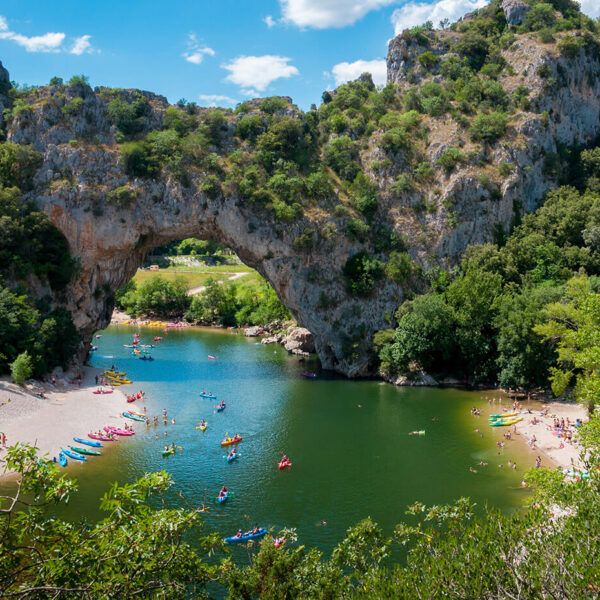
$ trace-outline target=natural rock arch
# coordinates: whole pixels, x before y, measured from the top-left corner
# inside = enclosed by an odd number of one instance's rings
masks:
[[[344,200],[344,192],[335,188],[330,198],[306,204],[302,215],[287,222],[277,221],[272,212],[249,202],[236,192],[210,194],[202,192],[203,174],[196,172],[185,185],[165,169],[153,178],[128,176],[121,159],[116,130],[107,113],[106,92],[129,101],[142,95],[150,106],[141,135],[161,128],[168,104],[165,98],[136,90],[108,90],[79,83],[70,86],[52,85],[30,91],[28,110],[20,110],[4,127],[8,141],[31,145],[41,153],[41,163],[28,194],[64,234],[81,268],[65,294],[53,301],[68,307],[85,342],[109,322],[116,290],[131,278],[149,250],[170,241],[193,236],[216,240],[227,245],[268,280],[299,323],[313,332],[317,351],[324,367],[353,377],[369,372],[373,332],[393,326],[394,312],[405,296],[403,287],[385,277],[366,298],[349,294],[342,271],[348,259],[359,252],[388,256],[378,248],[377,234],[362,242],[346,234],[350,216],[336,209]],[[548,155],[558,155],[559,147],[587,145],[600,134],[600,66],[598,54],[582,50],[572,56],[561,56],[554,46],[540,43],[533,36],[523,35],[502,55],[511,68],[501,82],[509,91],[524,85],[529,91],[529,108],[512,115],[508,137],[479,151],[486,165],[512,164],[513,170],[491,191],[476,164],[463,165],[449,174],[438,168],[426,190],[397,192],[391,184],[404,167],[402,161],[390,161],[380,144],[380,132],[375,131],[360,151],[359,164],[379,191],[376,220],[383,235],[393,232],[406,240],[411,257],[420,267],[454,264],[468,244],[490,241],[500,227],[506,231],[519,213],[533,210],[556,181],[545,170]],[[425,157],[433,166],[445,148],[462,144],[466,132],[449,117],[429,119]],[[399,36],[390,42],[387,79],[401,88],[408,85],[405,71],[424,49]],[[0,109],[10,106],[8,73],[0,67]],[[451,32],[441,33],[430,42],[436,52],[443,55]],[[307,117],[288,102],[282,112],[305,123]],[[226,126],[224,152],[233,150],[232,121]],[[427,211],[414,210],[426,203]]]

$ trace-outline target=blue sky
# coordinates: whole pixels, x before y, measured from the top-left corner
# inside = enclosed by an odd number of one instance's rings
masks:
[[[0,59],[15,81],[41,85],[55,75],[65,78],[81,73],[88,75],[92,85],[141,88],[165,95],[172,103],[182,98],[204,105],[215,103],[225,106],[259,95],[289,95],[303,108],[320,101],[321,92],[370,69],[377,83],[384,83],[387,42],[397,31],[431,19],[436,23],[445,16],[453,20],[470,10],[485,4],[487,0],[444,0],[416,2],[384,0],[171,0],[167,2],[133,0],[3,0],[0,6]],[[600,16],[600,0],[582,0],[584,10],[593,16]]]

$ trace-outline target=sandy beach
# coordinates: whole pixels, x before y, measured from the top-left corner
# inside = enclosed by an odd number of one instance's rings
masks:
[[[57,380],[56,385],[38,382],[21,387],[15,385],[7,378],[0,379],[0,432],[6,433],[8,446],[20,442],[27,443],[37,446],[42,454],[47,454],[51,457],[57,456],[61,448],[73,443],[73,437],[87,437],[88,432],[98,430],[108,424],[122,426],[125,420],[120,415],[128,406],[123,392],[117,389],[111,394],[96,395],[92,393],[96,388],[95,377],[100,371],[86,366],[82,371],[81,385],[69,383],[69,377]],[[0,448],[0,459],[5,451]],[[44,399],[39,396],[40,392],[44,394]]]
[[[584,422],[588,420],[587,412],[583,406],[574,402],[543,402],[535,400],[521,402],[520,415],[523,419],[514,426],[496,428],[500,442],[505,433],[510,432],[513,440],[526,444],[532,460],[530,466],[534,466],[537,455],[542,459],[541,466],[551,468],[555,467],[568,468],[572,467],[581,468],[580,453],[582,448],[577,441],[575,422],[579,419]],[[566,425],[568,418],[570,425],[565,431],[570,430],[573,435],[572,442],[560,437],[554,427],[554,418],[564,419]],[[485,415],[512,410],[512,400],[504,396],[500,405],[492,404]]]

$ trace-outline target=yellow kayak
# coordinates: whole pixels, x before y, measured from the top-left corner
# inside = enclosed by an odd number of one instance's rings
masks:
[[[125,372],[118,372],[110,370],[108,370],[104,372],[103,375],[111,377],[123,377],[127,375],[127,373]]]
[[[494,420],[508,418],[514,417],[519,415],[521,413],[517,412],[503,412],[505,413],[500,413],[492,414],[487,418],[490,420]]]
[[[489,425],[493,427],[510,426],[516,424],[524,419],[521,417],[511,417],[509,418],[501,419],[490,421]]]

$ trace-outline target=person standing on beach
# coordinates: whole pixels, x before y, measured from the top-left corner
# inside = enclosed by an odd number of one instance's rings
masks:
[[[540,468],[541,466],[542,460],[540,456],[538,455],[536,458],[535,464],[535,468]]]

